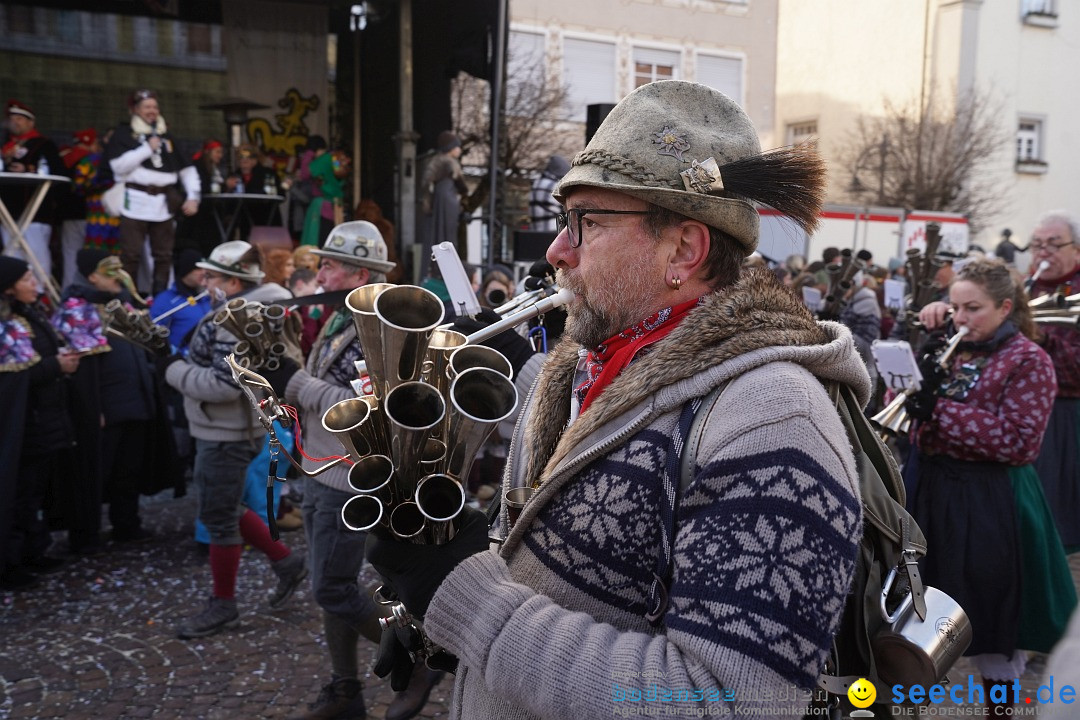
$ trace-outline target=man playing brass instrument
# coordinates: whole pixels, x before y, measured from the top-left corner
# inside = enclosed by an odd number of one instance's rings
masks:
[[[426,546],[422,575],[407,564],[412,548],[369,537],[368,555],[414,615],[422,616],[429,639],[459,659],[452,718],[557,718],[610,716],[632,698],[636,712],[695,714],[720,705],[752,707],[764,714],[796,714],[806,707],[841,617],[862,530],[856,471],[849,443],[821,380],[850,385],[864,406],[870,394],[867,374],[845,327],[817,321],[769,272],[739,269],[758,242],[758,214],[750,199],[770,205],[813,228],[820,206],[825,170],[815,150],[800,146],[762,155],[751,120],[732,100],[705,85],[665,80],[641,86],[615,107],[554,192],[566,209],[546,258],[558,269],[558,284],[574,292],[564,338],[547,359],[516,427],[503,488],[536,488],[511,528],[501,515],[502,546],[456,561],[458,536],[444,546]],[[681,450],[701,397],[723,388],[704,424],[690,486],[678,491]]]
[[[239,617],[235,595],[236,583],[243,542],[266,554],[280,582],[269,600],[271,607],[283,607],[308,572],[302,555],[293,555],[287,546],[272,539],[264,521],[253,511],[241,505],[246,468],[257,453],[263,430],[252,407],[233,379],[224,358],[233,351],[238,339],[223,326],[214,323],[212,312],[197,324],[185,358],[175,355],[160,363],[166,381],[184,396],[184,407],[195,446],[194,482],[198,490],[198,516],[210,533],[210,561],[214,590],[204,610],[180,623],[177,636],[184,639],[208,636],[236,624]],[[245,241],[230,241],[217,246],[206,260],[196,264],[207,272],[206,282],[212,296],[270,302],[291,297],[287,290],[273,283],[261,284],[263,277],[254,248]]]
[[[300,718],[363,717],[366,712],[358,670],[357,647],[360,635],[379,643],[378,611],[369,593],[357,586],[366,534],[347,530],[339,520],[343,503],[355,494],[348,482],[349,465],[339,465],[305,480],[303,511],[314,597],[322,609],[325,634],[331,663],[331,681],[323,687],[315,703]],[[315,458],[342,454],[341,443],[319,422],[326,410],[341,400],[357,397],[350,384],[357,376],[354,362],[365,359],[350,312],[342,298],[315,340],[304,369],[287,359],[278,370],[264,373],[279,398],[296,406],[302,414],[303,440],[307,453]],[[356,221],[340,224],[331,231],[322,249],[312,250],[320,257],[317,284],[327,293],[349,290],[373,283],[383,283],[396,264],[387,260],[387,247],[378,229],[367,221]],[[388,709],[396,716],[413,706],[417,712],[425,701],[428,689],[441,677],[418,663],[414,689],[422,692],[418,696],[399,694]],[[304,459],[304,466],[313,472],[320,464]]]

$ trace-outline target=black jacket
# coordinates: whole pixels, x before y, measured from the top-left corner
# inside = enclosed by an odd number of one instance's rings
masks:
[[[13,302],[12,310],[26,319],[33,333],[32,343],[41,360],[27,370],[30,385],[24,425],[23,454],[42,454],[70,448],[74,443],[74,431],[69,408],[69,379],[61,370],[57,356],[61,348],[61,340],[44,315],[35,307]]]

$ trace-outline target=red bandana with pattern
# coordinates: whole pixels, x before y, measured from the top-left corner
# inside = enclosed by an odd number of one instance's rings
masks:
[[[684,303],[663,309],[616,335],[589,352],[586,362],[587,379],[574,390],[580,403],[580,413],[584,413],[590,403],[602,394],[604,390],[634,358],[639,351],[660,340],[676,328],[690,310],[698,305],[702,299],[698,298]]]

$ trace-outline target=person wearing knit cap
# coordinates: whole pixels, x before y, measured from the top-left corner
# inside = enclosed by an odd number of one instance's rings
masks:
[[[503,487],[521,511],[512,517],[505,504],[493,532],[502,542],[491,548],[487,519],[466,507],[453,540],[419,552],[378,530],[369,534],[366,556],[436,645],[457,659],[451,717],[475,720],[611,716],[628,707],[643,715],[749,714],[772,717],[803,714],[831,648],[850,591],[862,529],[858,474],[846,432],[822,381],[830,381],[866,405],[870,383],[847,328],[817,320],[768,268],[743,270],[741,261],[758,247],[758,203],[771,206],[809,232],[816,224],[825,189],[825,163],[809,144],[762,153],[755,128],[739,104],[709,86],[670,79],[637,87],[612,110],[553,192],[563,207],[546,259],[556,268],[558,286],[573,293],[563,337],[548,356],[524,404],[510,444]]]
[[[447,129],[437,136],[435,156],[429,160],[423,174],[421,183],[422,227],[419,233],[423,244],[421,255],[420,280],[427,278],[430,266],[432,247],[445,241],[457,245],[462,212],[462,197],[469,192],[459,159],[462,153],[461,142],[457,135]]]
[[[197,266],[203,257],[195,248],[184,248],[174,259],[174,284],[154,297],[151,304],[150,315],[155,319],[155,323],[169,329],[169,340],[173,353],[186,353],[189,339],[199,321],[211,312],[212,303],[205,286],[206,270]],[[194,447],[189,431],[183,396],[169,385],[163,385],[164,402],[170,407],[169,418],[175,442],[180,468],[193,469]]]
[[[9,133],[0,148],[4,172],[17,173],[39,173],[43,171],[50,175],[64,176],[68,174],[55,143],[36,129],[36,115],[25,103],[12,99],[7,102],[6,110]],[[50,245],[53,224],[57,219],[58,204],[67,192],[66,183],[56,183],[48,193],[27,227],[22,233],[28,247],[47,275],[52,273]],[[20,218],[30,201],[37,186],[33,183],[20,183],[15,185],[7,185],[0,190],[0,198],[13,218]],[[0,231],[5,253],[22,256],[26,250],[4,226]]]
[[[156,322],[170,330],[170,343],[175,352],[182,352],[186,345],[184,339],[195,326],[211,309],[211,301],[205,287],[206,270],[197,265],[203,259],[201,253],[192,248],[184,248],[176,257],[174,264],[174,274],[176,279],[174,284],[153,298],[151,314],[156,318],[165,316]]]
[[[121,256],[125,269],[142,287],[151,286],[154,294],[166,288],[170,277],[175,241],[174,215],[191,217],[199,210],[201,191],[198,173],[176,149],[160,110],[156,93],[148,88],[134,91],[129,100],[130,121],[119,126],[112,135],[104,152],[117,182],[125,182],[124,200],[120,213],[120,240]],[[138,274],[145,244],[148,239],[153,262],[152,282],[145,282]]]
[[[79,356],[64,349],[64,342],[38,307],[39,287],[28,263],[18,258],[0,255],[0,395],[3,399],[5,416],[4,439],[0,446],[0,592],[24,590],[37,586],[39,574],[54,572],[64,565],[62,560],[45,555],[52,541],[41,514],[46,488],[52,486],[61,473],[64,454],[70,449],[74,438],[69,406],[67,378],[80,366]]]
[[[29,264],[20,258],[5,256],[0,256],[0,293],[4,293],[15,285],[15,284],[29,269]]]

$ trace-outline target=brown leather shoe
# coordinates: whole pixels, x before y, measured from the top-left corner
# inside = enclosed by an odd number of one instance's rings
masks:
[[[445,673],[429,669],[421,660],[414,664],[408,687],[403,691],[395,693],[395,697],[388,706],[385,716],[385,720],[407,720],[416,716],[425,706],[431,691],[438,683]]]

